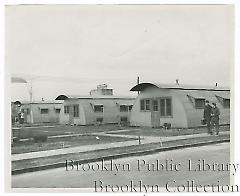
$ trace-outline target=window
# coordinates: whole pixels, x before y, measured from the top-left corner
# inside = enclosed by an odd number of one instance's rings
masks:
[[[167,98],[169,99],[166,99],[166,114],[167,116],[171,116],[172,114],[171,100],[172,99]]]
[[[166,111],[165,99],[160,99],[160,112],[161,116],[165,116],[166,114],[165,110]]]
[[[42,114],[48,114],[49,110],[50,109],[41,109],[40,112]]]
[[[145,110],[148,111],[150,110],[150,100],[146,99],[148,100],[145,100]]]
[[[94,112],[103,112],[103,105],[94,105]]]
[[[153,100],[152,105],[153,103],[153,111],[158,111],[158,100]]]
[[[205,97],[199,97],[199,95],[196,95],[196,97],[193,93],[193,95],[187,95],[188,98],[191,103],[192,103],[193,107],[195,107],[195,109],[204,109],[205,105]]]
[[[172,116],[172,103],[171,98],[161,98],[160,101],[160,115],[163,116]]]
[[[128,112],[128,106],[126,105],[120,105],[120,112]]]
[[[230,99],[226,97],[222,97],[217,95],[215,95],[218,100],[224,108],[230,108]]]
[[[223,99],[223,104],[224,108],[230,108],[230,99]]]
[[[145,100],[140,100],[140,110],[143,111],[145,110]]]
[[[67,114],[69,113],[69,106],[64,106],[64,113]]]
[[[62,110],[58,108],[56,109],[55,110],[56,113],[60,113],[60,110]]]
[[[120,105],[120,112],[128,112],[132,110],[133,105]]]
[[[203,109],[205,106],[205,99],[197,98],[195,98],[195,108],[198,109]]]
[[[143,99],[141,100],[140,101],[140,110],[143,111],[150,111],[150,100],[148,99]]]
[[[79,117],[79,105],[73,105],[73,117]]]

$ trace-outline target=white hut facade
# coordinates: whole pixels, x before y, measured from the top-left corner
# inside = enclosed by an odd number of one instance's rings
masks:
[[[171,124],[171,127],[181,128],[185,128],[196,127],[201,126],[201,121],[203,118],[203,110],[206,100],[217,103],[217,105],[220,110],[220,124],[230,124],[230,89],[217,87],[203,87],[174,85],[167,85],[151,83],[142,83],[133,87],[130,91],[136,91],[140,92],[135,102],[131,112],[130,119],[130,125],[135,126],[142,126],[157,127],[164,126],[164,124]]]
[[[21,110],[23,110],[24,114],[24,123],[31,123],[35,124],[48,123],[59,123],[59,117],[62,104],[62,101],[35,101],[33,102],[21,102]],[[32,121],[31,118],[31,110],[32,112]]]
[[[91,96],[73,96],[61,95],[56,98],[56,100],[64,100],[60,114],[60,124],[80,125],[101,124],[127,122],[129,121],[129,117],[135,98],[129,97],[122,97],[110,95],[111,96],[105,95],[106,96],[101,95]]]

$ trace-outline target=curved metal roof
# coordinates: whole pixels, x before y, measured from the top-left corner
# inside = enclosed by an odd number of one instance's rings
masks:
[[[89,95],[85,96],[87,95],[83,96],[85,95],[60,95],[54,100],[59,100],[74,99],[135,99],[135,97],[125,96],[121,96],[105,95],[99,95],[93,96]]]
[[[187,90],[200,90],[217,91],[230,91],[230,88],[226,87],[225,87],[203,86],[185,85],[170,84],[166,84],[150,83],[141,83],[137,85],[135,85],[132,89],[131,87],[130,91],[142,91],[147,88],[150,87],[155,87],[161,89],[170,89]]]
[[[54,100],[64,100],[69,98],[65,95],[60,95]]]

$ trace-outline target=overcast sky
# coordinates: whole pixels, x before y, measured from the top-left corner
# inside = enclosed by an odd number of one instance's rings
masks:
[[[13,75],[23,76],[27,79],[34,75],[33,84],[34,99],[39,101],[42,97],[46,100],[54,99],[58,94],[73,94],[86,95],[99,84],[105,83],[114,89],[115,95],[135,95],[135,93],[130,93],[129,89],[135,85],[139,75],[141,82],[173,83],[178,78],[182,84],[213,85],[216,81],[222,86],[230,86],[230,69],[233,65],[234,45],[234,16],[233,7],[229,5],[156,5],[152,6],[122,5],[98,5],[87,6],[81,5],[22,5],[20,6],[8,6],[6,10],[6,66]],[[29,100],[28,90],[28,85],[22,84],[11,84],[12,100]]]

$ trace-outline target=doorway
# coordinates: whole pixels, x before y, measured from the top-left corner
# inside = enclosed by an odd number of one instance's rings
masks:
[[[74,124],[74,112],[73,105],[69,105],[69,123],[70,125]]]
[[[160,104],[160,99],[155,98],[151,100],[151,119],[152,127],[160,127],[160,112],[159,108]]]

